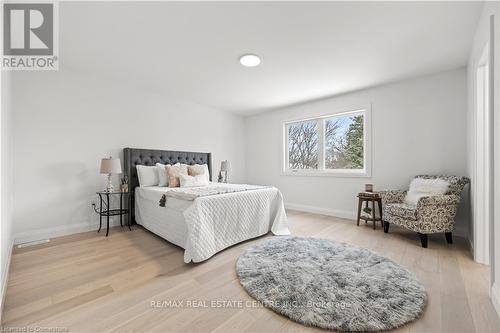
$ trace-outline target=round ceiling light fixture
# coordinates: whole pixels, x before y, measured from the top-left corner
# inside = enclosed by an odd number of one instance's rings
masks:
[[[240,64],[246,67],[254,67],[258,66],[261,62],[261,61],[260,57],[254,54],[244,54],[239,58]]]

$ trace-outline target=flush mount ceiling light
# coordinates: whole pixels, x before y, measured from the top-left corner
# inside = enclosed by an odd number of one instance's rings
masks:
[[[254,54],[244,54],[239,58],[240,64],[246,67],[253,67],[258,66],[261,62],[261,61],[260,57]]]

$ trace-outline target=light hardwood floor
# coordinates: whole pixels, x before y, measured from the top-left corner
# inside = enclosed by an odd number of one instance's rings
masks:
[[[240,286],[235,273],[235,262],[239,255],[247,248],[263,239],[252,240],[227,249],[201,264],[183,264],[183,250],[137,226],[131,231],[113,227],[109,237],[92,232],[58,238],[47,244],[14,250],[10,272],[2,326],[63,327],[72,332],[299,332],[325,331],[303,326],[264,308],[175,308],[174,302],[165,308],[153,308],[151,301],[183,301],[184,307],[189,300],[198,305],[209,304],[215,300],[240,300],[245,303],[252,300]],[[500,332],[500,322],[488,297],[489,268],[473,262],[464,239],[455,238],[454,245],[447,245],[443,234],[429,237],[429,249],[423,249],[416,234],[392,227],[389,234],[384,234],[380,226],[374,231],[369,224],[356,227],[354,221],[305,213],[288,211],[293,235],[320,237],[354,244],[370,249],[390,258],[414,272],[427,289],[429,302],[421,319],[396,330],[400,332]]]

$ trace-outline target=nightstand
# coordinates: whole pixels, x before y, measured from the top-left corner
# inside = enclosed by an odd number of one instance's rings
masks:
[[[379,221],[381,222],[382,226],[384,226],[382,215],[382,200],[379,194],[375,192],[360,192],[357,197],[358,197],[357,227],[362,219],[367,223],[369,221],[373,221],[373,229],[376,230],[376,222]],[[379,217],[376,217],[376,204],[378,204],[379,212]],[[370,201],[372,206],[370,209],[369,205]],[[371,211],[368,214],[365,210]],[[365,208],[363,209],[363,204],[365,204]]]
[[[102,218],[106,217],[107,227],[106,234],[106,238],[109,233],[109,222],[110,216],[120,216],[120,226],[123,227],[123,215],[128,214],[129,210],[128,208],[123,208],[123,198],[129,195],[129,192],[122,192],[118,191],[114,192],[100,191],[95,193],[99,196],[99,211],[95,211],[99,214],[99,219],[100,223],[98,232],[100,232],[102,225]],[[119,196],[120,205],[120,209],[111,209],[110,202],[110,196]],[[130,231],[131,230],[130,223],[127,219],[127,225]]]

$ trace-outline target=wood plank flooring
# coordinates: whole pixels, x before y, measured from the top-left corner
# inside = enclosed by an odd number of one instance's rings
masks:
[[[235,273],[235,261],[244,250],[263,239],[251,240],[227,249],[201,264],[183,264],[183,250],[135,225],[131,232],[124,228],[112,228],[109,237],[92,232],[57,238],[46,244],[14,250],[9,277],[5,306],[2,317],[3,327],[55,327],[66,328],[72,332],[325,332],[319,329],[302,326],[265,308],[240,306],[235,302],[225,304],[225,308],[204,308],[213,301],[241,301],[243,305],[251,304],[252,300],[240,286]],[[429,248],[422,249],[417,235],[391,226],[390,234],[384,234],[380,226],[374,231],[370,224],[357,227],[354,221],[312,214],[288,211],[293,235],[319,237],[350,243],[370,249],[392,259],[414,272],[427,289],[429,301],[424,314],[420,319],[396,330],[400,332],[500,332],[500,323],[488,296],[489,268],[472,261],[465,240],[455,237],[453,245],[447,245],[443,234],[429,237]]]

